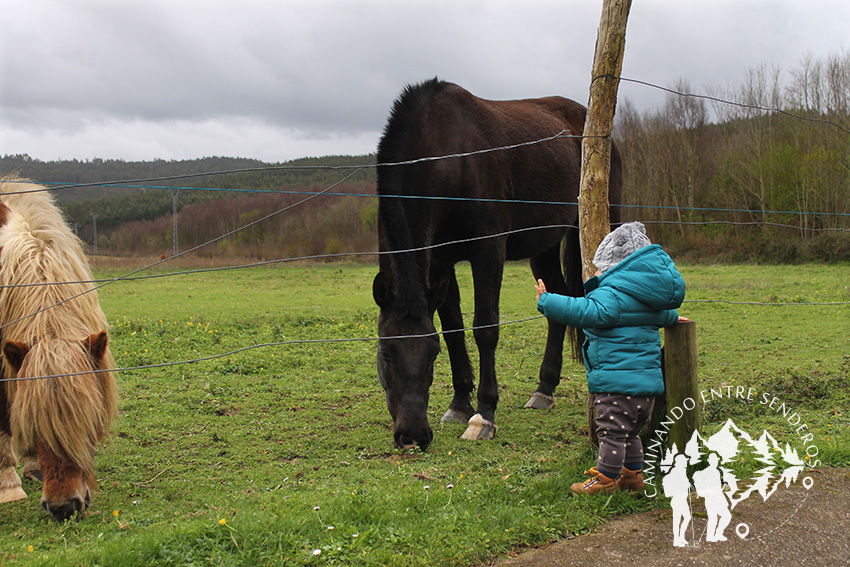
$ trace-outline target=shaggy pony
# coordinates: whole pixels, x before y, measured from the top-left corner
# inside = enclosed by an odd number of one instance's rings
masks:
[[[14,461],[8,449],[24,461],[37,457],[44,477],[42,506],[58,520],[65,520],[88,505],[90,487],[94,488],[94,447],[109,430],[117,409],[116,382],[112,372],[91,372],[115,368],[108,346],[106,319],[91,282],[92,276],[79,239],[71,232],[50,194],[37,185],[12,180],[0,183],[0,202],[4,207],[5,222],[0,231],[0,329],[3,341],[3,377],[10,379],[48,377],[67,374],[74,376],[1,382],[0,403],[0,480],[4,462]],[[70,478],[81,478],[69,491]]]

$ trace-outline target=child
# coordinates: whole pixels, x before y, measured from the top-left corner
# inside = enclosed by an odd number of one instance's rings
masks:
[[[577,298],[547,293],[542,279],[536,286],[539,311],[549,318],[564,324],[584,329],[586,338],[582,348],[590,394],[595,394],[595,421],[599,442],[598,465],[585,472],[592,478],[572,485],[571,490],[577,494],[611,493],[619,489],[642,491],[644,487],[642,471],[643,449],[639,434],[649,421],[654,405],[654,397],[664,392],[661,362],[660,328],[672,325],[680,319],[675,309],[681,305],[685,295],[685,283],[671,259],[659,245],[653,245],[646,235],[643,223],[633,222],[621,226],[606,236],[597,249],[593,262],[598,269],[595,276],[585,283],[586,297]]]

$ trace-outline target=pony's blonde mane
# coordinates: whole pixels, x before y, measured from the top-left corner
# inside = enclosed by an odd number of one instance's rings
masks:
[[[0,201],[8,207],[7,222],[0,230],[0,285],[7,286],[0,289],[0,330],[3,340],[24,343],[30,350],[23,368],[28,376],[45,376],[93,370],[93,361],[83,342],[86,338],[107,328],[107,321],[99,305],[96,291],[85,292],[92,289],[92,275],[80,241],[70,230],[48,191],[31,193],[42,186],[10,180],[0,183]],[[93,471],[93,445],[107,432],[117,408],[115,377],[109,372],[68,377],[7,383],[11,409],[13,449],[19,456],[34,453],[36,440],[46,444],[56,454],[73,461],[90,475]],[[115,368],[109,349],[98,365],[103,369]],[[8,378],[16,378],[16,370],[4,360],[4,375]],[[80,282],[60,285],[31,285],[51,282]]]

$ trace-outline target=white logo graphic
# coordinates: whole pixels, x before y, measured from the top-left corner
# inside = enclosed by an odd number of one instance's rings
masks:
[[[666,431],[656,430],[653,441],[646,448],[647,497],[661,493],[670,498],[673,515],[673,545],[679,547],[695,545],[702,539],[707,542],[727,541],[726,531],[732,520],[732,510],[756,492],[765,502],[784,484],[787,489],[803,475],[801,484],[807,490],[813,486],[813,479],[805,474],[807,467],[817,466],[821,461],[805,462],[817,455],[817,446],[811,443],[813,436],[808,432],[798,437],[806,445],[804,458],[786,442],[783,447],[766,429],[756,438],[740,428],[729,418],[717,432],[705,438],[696,430],[682,451],[674,445],[665,451],[663,442]],[[763,403],[781,413],[798,434],[807,428],[797,413],[792,413],[784,404],[776,404],[777,398],[766,394]],[[692,524],[692,503],[700,498],[705,506],[706,522],[705,528],[697,533]],[[750,534],[750,526],[742,521],[733,527],[735,534],[743,540]],[[668,428],[675,421],[669,416],[682,417],[681,409],[674,408],[668,413],[668,421],[660,423]],[[661,486],[656,489],[657,479],[654,474],[660,476]],[[752,400],[753,390],[749,389],[748,399]],[[712,389],[712,399],[720,396]],[[701,395],[704,402],[708,401],[704,391]],[[689,526],[691,537],[690,543],[687,537]],[[691,408],[696,405],[690,398]]]

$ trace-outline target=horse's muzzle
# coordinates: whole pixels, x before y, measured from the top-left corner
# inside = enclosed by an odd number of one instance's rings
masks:
[[[394,434],[394,444],[396,448],[403,449],[411,449],[418,446],[423,451],[428,449],[433,439],[433,430],[429,427],[415,434],[407,431],[397,430]]]
[[[72,498],[52,504],[43,499],[41,504],[43,509],[57,522],[63,522],[68,520],[77,514],[82,512],[87,508],[90,503],[90,493],[86,490],[85,498],[82,498],[75,494]]]

